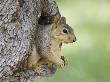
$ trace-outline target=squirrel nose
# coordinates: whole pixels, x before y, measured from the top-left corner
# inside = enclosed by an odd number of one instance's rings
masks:
[[[75,40],[72,41],[75,42]]]
[[[77,40],[76,37],[73,39],[73,43],[74,42]]]
[[[73,40],[74,43],[76,40]]]

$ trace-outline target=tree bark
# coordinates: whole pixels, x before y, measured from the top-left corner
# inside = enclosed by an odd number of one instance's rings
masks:
[[[26,82],[32,79],[38,78],[43,76],[43,75],[40,76],[32,70],[27,69],[25,62],[28,56],[31,54],[34,41],[35,34],[35,30],[37,27],[38,23],[43,24],[47,24],[52,23],[52,19],[57,15],[60,15],[58,8],[55,2],[51,0],[0,0],[0,82]],[[54,65],[53,68],[49,69],[45,69],[48,71],[51,71],[46,74],[44,72],[44,76],[52,74],[53,72],[54,74],[57,68]],[[45,17],[45,19],[42,18]]]

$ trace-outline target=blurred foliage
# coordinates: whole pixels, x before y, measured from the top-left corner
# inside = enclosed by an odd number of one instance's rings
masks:
[[[68,59],[69,63],[70,64],[63,69],[59,69],[54,76],[48,78],[44,78],[36,81],[39,82],[110,82],[110,0],[56,0],[59,6],[59,7],[61,14],[67,18],[67,23],[74,28],[75,33],[77,37],[77,42],[76,42],[72,44],[64,44],[62,48],[62,51]]]

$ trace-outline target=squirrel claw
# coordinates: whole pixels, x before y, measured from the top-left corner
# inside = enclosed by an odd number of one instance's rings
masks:
[[[34,70],[34,71],[40,75],[41,75],[42,71],[43,73],[42,69],[38,66],[36,66]]]
[[[59,68],[64,68],[64,62],[57,65]]]
[[[61,67],[59,68],[64,68],[64,64],[59,66]]]
[[[61,58],[64,62],[64,66],[67,65],[68,65],[68,60],[63,56],[61,56]]]

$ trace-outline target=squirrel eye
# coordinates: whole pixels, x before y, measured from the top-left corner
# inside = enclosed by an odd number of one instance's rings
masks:
[[[63,29],[64,34],[65,33],[69,33],[68,32],[66,29]]]

